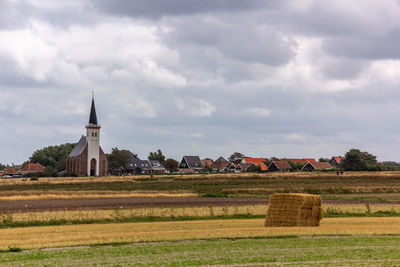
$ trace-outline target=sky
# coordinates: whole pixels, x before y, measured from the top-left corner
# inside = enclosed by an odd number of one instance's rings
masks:
[[[179,160],[184,155],[198,155],[202,158],[226,157],[237,151],[252,157],[330,157],[345,154],[351,147],[370,152],[382,160],[400,161],[400,127],[398,116],[400,112],[400,0],[277,1],[257,0],[145,0],[96,1],[2,0],[0,6],[0,163],[19,164],[27,160],[35,150],[48,146],[79,141],[88,121],[92,92],[94,90],[98,120],[101,125],[101,146],[107,154],[114,147],[130,150],[145,159],[151,151],[159,149],[167,156]]]

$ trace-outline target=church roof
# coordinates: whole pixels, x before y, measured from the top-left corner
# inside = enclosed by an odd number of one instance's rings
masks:
[[[85,148],[87,144],[87,142],[86,137],[82,135],[81,139],[79,141],[75,146],[69,155],[69,157],[73,157],[78,156],[82,153]]]
[[[91,108],[89,120],[89,124],[96,125],[98,124],[96,113],[95,107],[94,98],[92,98]]]

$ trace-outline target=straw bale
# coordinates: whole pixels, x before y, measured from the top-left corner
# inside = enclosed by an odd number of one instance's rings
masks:
[[[279,194],[274,194],[270,195],[269,199],[269,203],[273,205],[287,205],[304,206],[311,207],[316,205],[319,206],[321,205],[321,197],[316,195],[306,194],[294,194],[283,193]]]
[[[276,226],[319,226],[319,223],[322,217],[321,197],[317,195],[303,194],[272,194],[269,199],[266,218],[265,222],[265,226],[271,227]]]

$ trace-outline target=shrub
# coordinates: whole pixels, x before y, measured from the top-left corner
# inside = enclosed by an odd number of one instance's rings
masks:
[[[20,252],[23,250],[19,247],[10,245],[8,247],[8,251],[11,252]]]

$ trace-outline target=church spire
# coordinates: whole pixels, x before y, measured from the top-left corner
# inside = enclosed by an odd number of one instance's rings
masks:
[[[98,125],[96,113],[94,99],[93,91],[92,93],[92,99],[90,115],[89,120],[89,124],[96,125]]]

